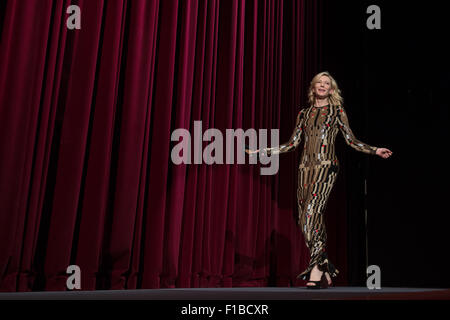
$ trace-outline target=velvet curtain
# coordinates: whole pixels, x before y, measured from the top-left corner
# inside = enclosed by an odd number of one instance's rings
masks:
[[[279,286],[297,285],[296,277],[307,265],[309,254],[295,220],[298,152],[281,156],[278,175],[261,177],[258,165],[196,164],[176,165],[171,162],[171,133],[178,127],[194,132],[194,121],[201,120],[203,129],[216,128],[225,133],[226,128],[280,128],[280,142],[286,141],[292,132],[297,114],[306,99],[306,86],[320,66],[320,1],[304,0],[226,0],[78,0],[7,0],[1,6],[0,91],[0,286],[2,291],[66,290],[67,266],[76,264],[81,268],[82,290],[184,287]],[[81,10],[81,30],[69,30],[66,25],[69,5],[78,5]]]

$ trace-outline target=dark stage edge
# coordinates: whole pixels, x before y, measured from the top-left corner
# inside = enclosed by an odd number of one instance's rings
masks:
[[[49,292],[26,292],[0,293],[0,300],[450,300],[450,289],[410,288],[383,288],[370,290],[364,287],[334,287],[322,290],[313,290],[300,287],[259,287],[243,288],[220,288],[158,289],[121,290],[73,291]]]

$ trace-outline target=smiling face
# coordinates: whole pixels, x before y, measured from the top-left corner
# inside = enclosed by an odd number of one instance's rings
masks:
[[[341,95],[341,92],[335,80],[326,70],[315,75],[311,81],[308,91],[308,102],[310,106],[316,105],[317,103],[320,105],[327,103],[338,106],[343,104],[343,99]],[[320,102],[317,101],[320,100]]]
[[[322,75],[314,85],[314,94],[316,97],[321,99],[326,98],[330,95],[333,91],[331,87],[331,80],[328,76]]]

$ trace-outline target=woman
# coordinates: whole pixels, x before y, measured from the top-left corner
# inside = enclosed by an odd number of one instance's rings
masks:
[[[301,110],[298,114],[294,131],[288,142],[283,144],[278,147],[252,151],[246,150],[248,154],[263,152],[269,154],[282,153],[294,150],[300,144],[302,132],[305,141],[299,167],[297,197],[298,203],[299,221],[307,246],[310,251],[310,262],[308,268],[297,277],[308,281],[307,288],[327,288],[331,283],[331,277],[336,277],[339,272],[328,259],[326,249],[326,233],[323,214],[331,191],[336,180],[339,169],[339,162],[335,155],[335,138],[340,129],[347,144],[359,151],[369,154],[377,155],[385,159],[389,158],[393,153],[389,149],[370,146],[356,139],[349,125],[346,113],[342,105],[343,100],[336,82],[328,72],[321,72],[312,79],[308,93],[309,107]]]

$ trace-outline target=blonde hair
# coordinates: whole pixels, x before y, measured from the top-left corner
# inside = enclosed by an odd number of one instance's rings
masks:
[[[312,106],[315,102],[314,87],[317,82],[319,82],[320,77],[325,76],[326,76],[330,79],[331,83],[331,88],[332,92],[329,96],[328,99],[331,105],[333,105],[338,106],[336,105],[342,106],[343,102],[343,97],[341,96],[341,92],[338,87],[337,83],[333,77],[326,71],[322,72],[321,72],[314,76],[310,84],[310,86],[308,92],[308,103]]]

